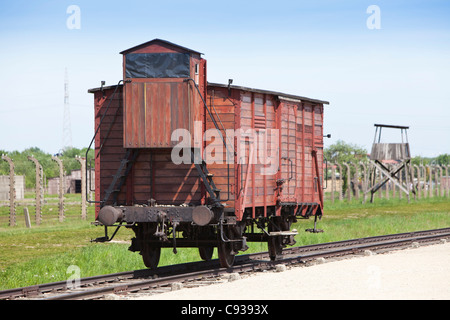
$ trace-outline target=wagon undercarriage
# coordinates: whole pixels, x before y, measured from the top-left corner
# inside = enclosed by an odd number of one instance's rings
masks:
[[[191,207],[170,206],[156,207],[123,206],[119,207],[106,206],[100,211],[98,219],[105,227],[119,227],[124,226],[133,230],[135,235],[128,250],[141,253],[145,265],[150,268],[157,268],[162,248],[173,248],[173,252],[177,254],[177,248],[195,247],[199,249],[200,258],[207,261],[212,258],[215,246],[217,247],[219,260],[222,267],[229,267],[233,265],[235,255],[248,249],[247,242],[267,242],[271,260],[276,260],[281,254],[284,247],[295,244],[296,229],[290,230],[292,223],[297,221],[296,213],[303,213],[312,214],[315,209],[321,208],[316,204],[302,205],[304,206],[285,207],[281,216],[263,216],[252,218],[250,211],[241,221],[237,221],[234,213],[225,213],[222,208],[209,208],[205,206]],[[113,240],[106,236],[95,240],[100,242]],[[270,212],[276,213],[275,208],[268,208]],[[300,215],[301,218],[309,217]],[[319,216],[321,212],[315,212]]]

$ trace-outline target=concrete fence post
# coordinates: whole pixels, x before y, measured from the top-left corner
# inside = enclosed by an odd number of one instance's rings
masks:
[[[351,191],[351,171],[348,163],[344,163],[345,168],[346,166],[347,172],[347,191],[346,189],[347,194],[347,198],[349,202],[350,202],[352,198]]]
[[[417,192],[418,198],[420,201],[421,197],[421,174],[420,167],[417,165],[413,165],[413,168],[417,169]]]
[[[43,194],[41,186],[43,185],[43,169],[38,160],[32,156],[28,156],[28,160],[34,162],[36,169],[36,175],[35,196],[36,194],[35,203],[35,215],[36,225],[40,225],[40,224],[42,220],[42,212]]]
[[[9,189],[10,187],[9,196],[9,205],[10,209],[9,222],[9,226],[16,226],[16,215],[15,200],[16,196],[15,189],[15,175],[14,164],[12,160],[12,159],[5,155],[2,155],[2,159],[7,162],[9,163]]]
[[[65,187],[64,174],[64,169],[63,165],[62,160],[57,157],[53,156],[52,155],[52,160],[58,163],[59,169],[59,186],[58,190],[59,202],[59,222],[63,222],[65,218],[64,211],[64,191]]]
[[[427,198],[428,197],[427,188],[427,170],[425,166],[423,165],[421,165],[419,166],[421,170],[422,180],[421,179],[422,184],[421,188],[422,190],[422,194],[423,198]]]
[[[335,199],[335,195],[336,179],[335,174],[336,176],[336,166],[335,164],[331,164],[331,203],[333,203],[334,205]]]
[[[389,188],[391,181],[389,180],[384,184],[385,188],[385,197],[388,201],[390,199]],[[388,165],[389,171],[392,170],[392,166]]]
[[[342,172],[342,168],[341,164],[337,163],[337,165],[339,168],[339,186],[338,191],[339,197],[339,201],[342,202],[343,198],[343,189],[342,191],[343,186],[342,179],[343,175]]]
[[[383,174],[382,171],[377,169],[378,174],[377,175],[377,176],[379,180],[377,181],[381,182],[383,178]],[[381,188],[378,193],[379,200],[380,199],[384,198],[383,197],[383,193]]]
[[[393,183],[392,188],[392,192],[393,194],[392,195],[394,200],[396,197],[396,185],[397,184]],[[400,188],[399,191],[400,192],[402,192]]]
[[[428,197],[433,197],[433,193],[432,176],[432,170],[431,166],[427,165],[426,166],[427,170],[426,170],[428,174]]]
[[[359,165],[357,164],[351,163],[355,169],[355,172],[353,180],[355,191],[355,196],[358,201],[360,198],[359,181]]]
[[[25,223],[27,228],[31,228],[31,223],[29,213],[29,211],[27,207],[24,207],[24,213]]]
[[[362,190],[365,195],[366,192],[368,187],[367,184],[368,180],[367,179],[367,169],[365,164],[362,161],[358,163],[363,167],[363,175],[362,186]]]
[[[436,187],[436,197],[439,197],[439,168],[440,167],[436,166],[434,168],[434,184]]]
[[[80,157],[76,157],[76,160],[80,162],[81,166],[81,194],[82,198],[81,203],[81,217],[82,221],[87,219],[86,200],[86,190],[87,186],[86,175],[86,158]]]
[[[448,175],[448,167],[450,167],[450,166],[446,165],[448,166],[444,166],[445,170],[445,196],[448,198],[450,195],[450,177]]]

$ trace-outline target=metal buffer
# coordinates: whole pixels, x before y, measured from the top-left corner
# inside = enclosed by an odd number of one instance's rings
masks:
[[[405,192],[408,198],[408,202],[410,199],[410,190],[414,195],[414,199],[416,195],[411,168],[411,157],[407,134],[407,130],[410,127],[404,126],[375,124],[376,129],[371,154],[370,153],[371,176],[369,180],[369,185],[364,195],[364,203],[367,198],[367,194],[371,193],[371,202],[372,204],[374,194],[384,185],[389,181],[392,181],[401,191]],[[402,142],[400,143],[381,143],[381,133],[383,128],[400,129]],[[390,160],[393,160],[397,163],[390,167],[385,163]],[[376,184],[377,169],[380,173],[380,181]],[[402,174],[404,168],[404,175],[406,183],[403,183]]]

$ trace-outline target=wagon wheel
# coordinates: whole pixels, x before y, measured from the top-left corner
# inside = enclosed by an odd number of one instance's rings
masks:
[[[230,243],[219,240],[218,250],[218,254],[221,267],[225,268],[229,268],[234,264],[235,256],[232,252],[232,244]]]
[[[147,268],[156,269],[160,259],[161,249],[161,245],[152,241],[156,240],[157,238],[153,236],[157,229],[157,223],[143,223],[138,225],[135,231],[136,235],[140,245],[140,253],[142,256],[144,264]]]
[[[146,267],[152,269],[156,269],[159,263],[161,252],[161,246],[152,244],[145,244],[143,250],[141,250],[141,254],[143,259],[143,261]]]
[[[226,242],[221,239],[220,231],[219,230],[218,250],[218,254],[221,267],[225,268],[229,268],[234,264],[235,256],[235,252],[233,249],[233,242]],[[229,228],[224,229],[224,236],[230,240],[234,239],[233,233],[231,229]]]
[[[283,246],[283,236],[271,236],[268,240],[268,246],[269,256],[272,261],[274,261],[280,258],[282,254]],[[268,232],[283,231],[289,231],[290,227],[290,223],[286,220],[281,217],[274,217],[270,222],[268,228]]]
[[[199,246],[199,250],[200,256],[202,260],[207,261],[211,260],[214,250],[214,246],[212,245],[206,245],[202,246]],[[200,230],[200,234],[199,239],[202,240],[209,240],[214,239],[215,235],[214,229],[210,227],[205,227]]]
[[[199,247],[199,251],[201,259],[205,261],[207,261],[211,260],[213,254],[214,248],[214,246],[205,246],[203,247]]]

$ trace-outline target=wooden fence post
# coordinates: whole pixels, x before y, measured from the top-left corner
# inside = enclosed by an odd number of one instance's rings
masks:
[[[9,226],[16,226],[16,215],[15,200],[16,196],[15,189],[15,175],[14,164],[12,160],[12,159],[5,155],[2,155],[2,159],[5,161],[9,163],[9,188],[10,186],[9,197],[10,203],[9,205],[10,209],[9,222]]]

